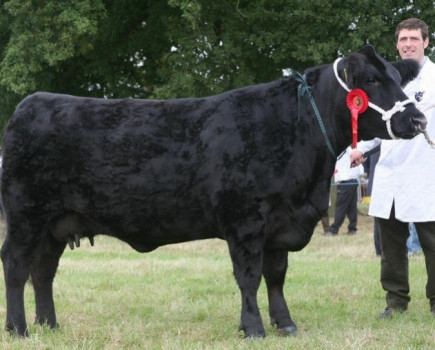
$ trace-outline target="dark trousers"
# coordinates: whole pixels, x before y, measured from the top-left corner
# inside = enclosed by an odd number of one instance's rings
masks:
[[[374,243],[376,255],[379,256],[381,255],[381,249],[380,240],[379,229],[378,218],[374,217]]]
[[[352,180],[344,181],[337,184],[337,194],[335,206],[334,223],[330,227],[330,232],[334,233],[338,233],[339,229],[347,216],[349,220],[348,231],[357,231],[357,203],[358,195],[357,191],[358,187],[358,183],[356,179]]]
[[[383,288],[387,293],[386,298],[387,307],[406,309],[408,304],[411,299],[409,295],[410,288],[409,284],[408,257],[408,251],[406,243],[409,236],[409,230],[408,223],[402,222],[395,218],[394,205],[389,219],[378,219],[382,254],[381,259],[381,284]],[[426,296],[429,299],[431,307],[435,307],[435,222],[428,222],[418,223],[415,224],[424,255],[427,273]]]

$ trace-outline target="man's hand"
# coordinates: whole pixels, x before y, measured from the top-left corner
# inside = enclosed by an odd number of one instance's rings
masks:
[[[355,167],[363,163],[365,160],[363,156],[363,153],[357,149],[353,149],[350,154],[350,159],[351,167]]]

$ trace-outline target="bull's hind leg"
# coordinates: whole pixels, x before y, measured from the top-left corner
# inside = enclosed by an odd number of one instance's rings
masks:
[[[7,307],[7,312],[5,330],[15,332],[20,336],[28,336],[28,331],[25,317],[24,300],[24,293],[25,283],[29,278],[33,256],[32,247],[25,243],[24,240],[18,240],[18,234],[11,236],[9,233],[1,249],[1,257],[3,265],[5,280]]]
[[[46,235],[38,250],[38,253],[34,262],[31,273],[32,282],[35,294],[36,314],[35,323],[43,324],[47,324],[52,328],[57,327],[57,323],[53,295],[53,282],[58,266],[59,260],[67,243],[57,241],[50,235]]]
[[[279,333],[285,335],[295,335],[297,332],[297,328],[291,317],[285,301],[283,290],[288,263],[288,251],[271,250],[273,251],[264,251],[263,275],[266,281],[269,304],[269,313],[272,324],[277,326]]]

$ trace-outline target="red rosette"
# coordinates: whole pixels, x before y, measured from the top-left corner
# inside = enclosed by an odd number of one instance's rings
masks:
[[[369,101],[368,94],[367,96],[366,92],[361,89],[354,89],[349,92],[347,96],[346,101],[347,106],[351,111],[355,109],[360,114],[366,111],[368,107]]]
[[[358,137],[358,116],[367,110],[369,102],[369,98],[365,91],[358,89],[354,89],[349,92],[346,98],[346,103],[351,113],[352,137],[352,147],[355,148],[357,143]]]

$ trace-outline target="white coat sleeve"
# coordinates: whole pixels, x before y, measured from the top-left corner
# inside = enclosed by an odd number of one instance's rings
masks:
[[[361,141],[357,143],[357,147],[356,148],[364,154],[365,153],[375,148],[381,144],[381,139],[377,138],[367,141]]]

